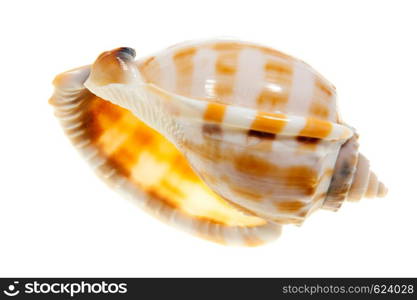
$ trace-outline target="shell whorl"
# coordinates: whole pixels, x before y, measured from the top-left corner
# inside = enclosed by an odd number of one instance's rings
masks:
[[[358,135],[356,134],[342,145],[335,165],[334,172],[326,198],[323,204],[323,208],[335,211],[340,208],[344,201],[349,201],[353,202],[358,201],[364,197],[370,198],[377,197],[383,197],[387,194],[387,189],[383,183],[379,181],[375,173],[370,170],[370,165],[369,160],[365,158],[362,154],[358,152],[359,143],[358,142]]]
[[[364,197],[368,198],[379,197],[383,197],[387,194],[388,190],[383,183],[379,181],[375,173],[370,170],[370,165],[369,160],[360,153],[359,153],[357,166],[356,167],[355,173],[351,187],[347,196],[347,201],[358,201]]]

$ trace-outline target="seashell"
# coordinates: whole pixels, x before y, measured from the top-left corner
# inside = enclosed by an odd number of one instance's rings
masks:
[[[212,40],[179,44],[153,55],[135,61],[135,50],[125,47],[105,52],[90,66],[85,66],[62,73],[54,79],[55,91],[50,101],[67,135],[100,176],[111,186],[136,200],[144,209],[167,222],[199,236],[219,243],[250,246],[262,244],[279,236],[283,224],[302,224],[304,219],[319,208],[337,211],[345,200],[356,201],[363,197],[385,196],[387,189],[370,170],[368,160],[358,152],[358,136],[354,129],[342,122],[337,109],[335,88],[331,84],[304,62],[270,48],[245,42],[230,40]]]

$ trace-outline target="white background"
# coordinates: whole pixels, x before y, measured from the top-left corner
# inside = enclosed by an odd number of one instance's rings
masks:
[[[417,188],[417,113],[417,50],[416,39],[417,23],[415,1],[227,1],[223,0],[189,1],[72,1],[2,1],[0,5],[0,80],[1,84],[0,149],[0,276],[417,276],[416,234]],[[91,63],[103,51],[122,46],[135,47],[139,57],[185,40],[229,36],[268,45],[305,60],[337,86],[342,117],[361,133],[361,150],[371,161],[374,170],[390,189],[388,196],[382,199],[364,199],[356,204],[346,203],[339,212],[318,211],[300,227],[286,226],[280,240],[262,247],[248,248],[226,247],[204,241],[172,228],[149,216],[111,190],[95,176],[64,135],[47,101],[52,91],[51,81],[56,74],[71,68]]]

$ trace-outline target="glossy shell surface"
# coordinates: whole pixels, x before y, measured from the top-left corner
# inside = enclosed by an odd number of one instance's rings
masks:
[[[180,44],[154,55],[134,61],[135,52],[130,48],[120,48],[101,54],[93,65],[65,72],[55,79],[56,90],[51,100],[67,134],[100,175],[111,185],[133,198],[151,213],[204,238],[227,244],[258,245],[277,237],[280,233],[282,224],[301,224],[310,213],[319,208],[338,209],[344,200],[386,194],[386,189],[369,170],[367,160],[357,152],[357,136],[353,129],[343,123],[337,110],[335,88],[304,62],[272,49],[249,43],[227,40],[215,40]]]

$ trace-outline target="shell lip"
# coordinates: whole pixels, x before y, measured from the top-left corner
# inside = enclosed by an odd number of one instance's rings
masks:
[[[221,123],[226,126],[237,128],[287,136],[297,136],[327,140],[338,141],[345,141],[352,137],[354,132],[351,128],[345,125],[313,118],[308,118],[300,116],[288,115],[277,111],[273,112],[266,112],[247,107],[218,103],[216,101],[216,105],[220,106],[227,112],[227,117]],[[211,102],[205,99],[197,99],[184,96],[171,92],[152,83],[143,82],[137,74],[131,75],[139,80],[123,83],[114,83],[102,86],[95,85],[91,80],[87,80],[83,85],[95,94],[97,94],[97,89],[108,88],[126,88],[129,90],[137,90],[143,96],[143,91],[153,93],[164,94],[166,99],[176,100],[184,112],[183,117],[199,122],[207,122],[202,119],[201,116],[206,108]],[[257,119],[262,121],[258,127],[253,127]],[[246,124],[252,124],[250,127]]]
[[[262,111],[247,107],[220,103],[216,102],[216,105],[220,106],[227,112],[228,117],[222,121],[223,125],[249,130],[254,128],[249,128],[246,124],[253,122],[257,118],[261,118],[267,122],[278,125],[279,124],[283,125],[283,129],[279,131],[273,126],[265,126],[254,129],[261,132],[276,134],[291,136],[297,136],[313,138],[318,138],[326,140],[339,140],[346,141],[354,135],[354,130],[348,126],[328,121],[324,121],[319,119],[290,115],[285,114],[279,111],[269,112]],[[212,102],[206,99],[197,99],[180,95],[162,88],[152,83],[140,82],[139,85],[143,88],[150,90],[156,90],[160,93],[166,94],[167,98],[176,99],[190,109],[186,110],[188,113],[187,117],[191,119],[200,120],[200,114],[196,114],[196,110],[202,110]],[[312,130],[306,131],[300,130],[300,125],[308,123],[312,124]],[[326,135],[321,134],[320,127],[325,127],[329,126],[333,129]],[[314,129],[318,131],[316,133]]]

